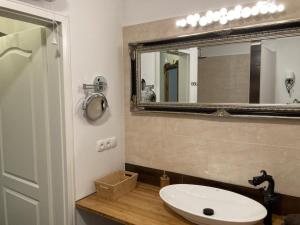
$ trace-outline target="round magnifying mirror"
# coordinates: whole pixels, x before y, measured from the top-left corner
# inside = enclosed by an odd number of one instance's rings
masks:
[[[87,119],[91,121],[95,121],[101,118],[107,109],[108,107],[108,103],[106,98],[103,94],[99,93],[95,93],[91,95],[85,100],[85,102],[83,108],[85,111],[85,115]]]

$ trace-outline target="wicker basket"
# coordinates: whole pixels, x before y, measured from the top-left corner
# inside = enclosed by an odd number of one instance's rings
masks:
[[[125,171],[117,171],[100,179],[95,181],[95,184],[98,196],[104,199],[111,200],[115,200],[124,195],[135,189],[137,181],[138,175],[139,174],[131,172]]]

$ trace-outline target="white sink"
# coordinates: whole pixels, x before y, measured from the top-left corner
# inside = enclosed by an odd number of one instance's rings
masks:
[[[233,192],[205,186],[180,184],[178,185],[171,185],[161,189],[160,194],[161,199],[174,211],[193,223],[200,225],[253,225],[258,223],[266,217],[267,211],[263,205],[251,199]],[[203,210],[208,208],[209,209],[213,209],[214,214],[210,216],[204,214]]]

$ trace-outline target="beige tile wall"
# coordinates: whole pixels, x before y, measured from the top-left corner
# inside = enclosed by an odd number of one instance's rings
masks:
[[[174,24],[175,18],[161,21],[126,27],[123,32],[124,38],[125,108],[125,122],[126,162],[144,166],[167,170],[230,183],[248,186],[247,180],[258,173],[261,169],[265,169],[274,176],[277,183],[276,190],[282,193],[300,197],[300,121],[263,119],[230,119],[210,118],[184,115],[180,116],[162,114],[157,115],[149,114],[145,115],[131,114],[129,105],[130,93],[130,61],[128,53],[128,43],[147,40],[172,37],[211,30],[220,29],[220,26],[216,25],[203,29],[199,28],[177,29]],[[228,25],[233,27],[291,19],[300,18],[300,1],[290,0],[285,0],[287,11],[283,15],[261,18],[254,18],[241,22],[235,22]]]
[[[250,75],[250,54],[239,54],[241,55],[221,56],[209,57],[198,60],[198,103],[249,103]]]

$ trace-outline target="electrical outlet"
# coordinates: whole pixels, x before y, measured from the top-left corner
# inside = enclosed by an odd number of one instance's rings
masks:
[[[111,139],[110,137],[110,142],[111,148],[113,148],[117,147],[117,141],[116,137],[112,137]]]
[[[117,145],[117,141],[116,137],[111,137],[113,138],[109,138],[97,141],[96,146],[98,152],[103,152],[103,151],[111,149],[116,147]]]

